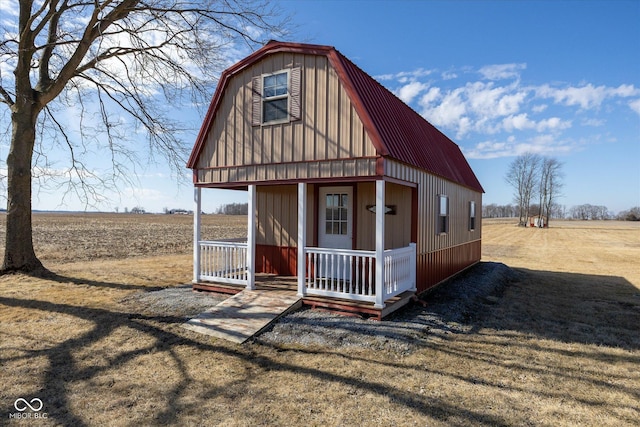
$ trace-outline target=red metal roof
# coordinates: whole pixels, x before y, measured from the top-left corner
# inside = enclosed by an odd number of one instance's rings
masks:
[[[334,48],[329,46],[325,46],[280,42],[270,42],[259,50],[223,72],[187,166],[192,169],[196,166],[198,156],[203,146],[219,101],[230,76],[267,55],[278,52],[294,52],[327,56],[337,73],[364,125],[379,155],[395,159],[483,193],[483,188],[457,145],[401,100]]]

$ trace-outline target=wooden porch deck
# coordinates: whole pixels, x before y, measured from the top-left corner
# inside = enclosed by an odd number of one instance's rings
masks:
[[[370,318],[376,320],[380,320],[409,303],[415,292],[408,292],[408,291],[387,300],[383,309],[374,308],[374,303],[354,301],[344,299],[324,297],[312,295],[308,295],[302,299],[302,304],[312,308],[321,309],[348,315],[358,315]],[[256,274],[255,283],[258,290],[266,290],[289,291],[294,294],[297,293],[297,280],[295,276],[281,276],[266,274]],[[234,295],[247,288],[242,285],[235,285],[212,282],[200,282],[192,284],[192,289],[196,291],[201,291],[222,293]]]

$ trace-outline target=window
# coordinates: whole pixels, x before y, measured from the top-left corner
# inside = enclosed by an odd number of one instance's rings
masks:
[[[252,84],[253,99],[252,100],[252,125],[256,126],[283,123],[300,119],[300,92],[301,72],[301,68],[293,68],[269,74],[265,74],[253,77]]]
[[[476,216],[475,203],[474,201],[470,201],[469,204],[469,230],[475,230],[476,220]]]
[[[268,75],[263,77],[263,105],[262,122],[266,123],[278,121],[288,120],[288,105],[289,101],[288,90],[288,72],[282,72],[276,74]]]
[[[347,235],[348,231],[348,194],[326,194],[326,207],[325,230],[327,235]]]
[[[437,232],[440,234],[448,232],[449,224],[449,214],[448,197],[445,195],[439,195],[438,211],[438,215]]]

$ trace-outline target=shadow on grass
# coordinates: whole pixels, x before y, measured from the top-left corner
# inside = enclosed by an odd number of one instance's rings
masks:
[[[332,315],[318,316],[311,312],[298,312],[283,318],[258,341],[275,344],[286,333],[291,342],[295,342],[297,334],[312,343],[331,346],[356,346],[365,336],[367,345],[389,350],[410,351],[425,344],[429,337],[456,334],[478,333],[483,327],[501,331],[513,331],[561,342],[600,345],[631,350],[640,350],[640,290],[621,277],[588,275],[516,269],[512,269],[501,263],[481,262],[421,298],[426,306],[414,304],[377,323]]]
[[[205,351],[210,358],[232,358],[259,369],[301,375],[331,383],[351,386],[382,397],[429,417],[465,419],[476,425],[503,426],[509,424],[499,417],[470,409],[444,399],[426,398],[408,393],[400,387],[327,371],[320,368],[302,366],[287,363],[286,358],[255,353],[255,349],[213,341],[199,336],[189,338],[194,334],[173,332],[167,326],[184,323],[184,318],[169,316],[149,316],[96,308],[89,308],[51,302],[0,296],[0,306],[30,309],[71,316],[92,324],[91,329],[81,335],[42,349],[25,350],[22,355],[0,359],[0,365],[5,366],[10,363],[28,363],[29,359],[46,358],[48,367],[42,374],[40,383],[42,392],[37,395],[45,403],[49,422],[64,425],[85,426],[89,424],[75,408],[71,401],[73,394],[72,385],[81,382],[90,384],[106,372],[153,352],[161,351],[169,354],[180,380],[156,399],[165,402],[159,411],[154,412],[153,420],[145,419],[144,423],[157,424],[179,424],[182,411],[191,409],[191,404],[182,402],[185,394],[191,386],[202,388],[203,382],[192,378],[185,365],[186,360],[176,352],[177,348],[187,347],[199,354]],[[136,331],[136,339],[142,344],[133,351],[120,351],[115,348],[109,362],[98,366],[82,367],[76,354],[94,346],[121,328],[128,328]],[[203,398],[235,393],[228,383],[217,386],[210,383],[206,390],[200,390],[199,395]],[[8,400],[2,403],[1,416],[6,417],[8,413],[15,412],[12,403],[23,395],[8,395]],[[165,360],[162,369],[171,369]]]
[[[640,290],[623,277],[591,275],[522,269],[516,269],[521,278],[505,287],[501,296],[493,306],[493,301],[484,299],[486,310],[480,309],[470,316],[477,315],[477,320],[472,320],[475,329],[479,327],[517,331],[547,339],[562,342],[614,347],[630,350],[640,350]]]
[[[49,271],[48,272],[39,277],[59,283],[64,284],[71,283],[77,285],[82,285],[101,288],[106,288],[124,290],[153,291],[163,289],[163,287],[151,287],[136,285],[132,285],[124,283],[111,282],[91,280],[90,279],[71,277],[62,275]]]
[[[470,409],[454,399],[408,393],[401,383],[391,385],[308,365],[297,365],[277,353],[262,351],[256,346],[237,346],[199,336],[174,327],[184,322],[183,316],[153,316],[114,310],[82,307],[52,302],[11,297],[0,297],[0,305],[67,315],[91,324],[90,329],[81,335],[38,349],[24,349],[24,354],[0,359],[0,365],[27,363],[32,358],[45,358],[47,368],[42,372],[40,397],[46,405],[50,423],[81,426],[90,425],[78,408],[72,385],[81,382],[98,386],[100,375],[157,351],[166,353],[172,362],[163,362],[163,373],[180,378],[156,397],[161,406],[145,424],[181,424],[182,413],[194,410],[186,397],[191,387],[199,387],[198,396],[202,399],[224,396],[231,401],[240,390],[252,392],[251,374],[230,383],[204,383],[190,374],[185,353],[176,349],[189,349],[188,354],[205,354],[207,359],[230,358],[255,369],[293,374],[331,384],[347,385],[386,399],[425,416],[441,420],[465,420],[466,424],[499,426],[510,424],[505,418],[485,412],[482,408]],[[491,263],[482,263],[427,297],[427,308],[415,306],[388,321],[371,323],[368,329],[353,329],[354,322],[345,319],[315,326],[341,329],[371,336],[380,336],[387,327],[406,333],[406,339],[435,351],[443,352],[458,360],[479,361],[505,368],[516,368],[535,375],[548,374],[550,368],[539,364],[505,362],[496,354],[490,354],[480,348],[451,347],[442,343],[436,345],[420,338],[424,328],[408,325],[412,318],[440,316],[442,324],[452,323],[449,333],[482,336],[484,327],[502,331],[518,331],[555,341],[602,345],[638,350],[638,326],[640,322],[640,300],[638,289],[622,278],[520,270],[513,275],[500,268],[504,286],[488,286],[474,295],[471,290],[481,274],[489,275],[484,282],[492,282]],[[497,382],[476,377],[462,370],[448,371],[427,366],[409,367],[401,363],[326,350],[325,354],[380,364],[390,369],[430,373],[450,379],[504,391],[505,387]],[[131,350],[113,349],[113,356],[101,365],[82,366],[77,354],[98,344],[122,328],[132,329],[139,345]],[[640,363],[636,355],[601,355],[595,351],[583,355],[596,361],[600,357],[611,363],[612,356],[624,358],[634,363]],[[13,394],[2,403],[0,417],[13,411],[13,402],[24,395]],[[584,374],[577,368],[573,370],[551,372],[558,378],[573,378]],[[96,281],[92,286],[132,289],[129,285]],[[561,391],[544,389],[547,398],[562,399]],[[60,281],[86,284],[85,280],[57,276]],[[595,379],[585,379],[593,385],[603,388],[611,385]],[[638,391],[619,387],[618,391],[639,398]],[[290,350],[323,355],[323,350]],[[601,402],[584,399],[582,403],[597,407]],[[526,389],[510,386],[510,391],[526,393]],[[507,345],[536,345],[526,341]],[[460,305],[461,293],[469,298]],[[457,324],[466,325],[466,329],[457,328]]]

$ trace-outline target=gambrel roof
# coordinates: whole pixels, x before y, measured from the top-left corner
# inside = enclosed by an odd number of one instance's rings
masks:
[[[226,87],[233,76],[251,65],[272,54],[284,52],[326,56],[329,62],[336,72],[363,124],[379,156],[391,158],[483,193],[482,187],[458,146],[450,139],[379,83],[333,47],[327,46],[271,41],[263,47],[223,72],[186,167],[195,169]]]

